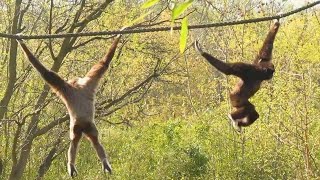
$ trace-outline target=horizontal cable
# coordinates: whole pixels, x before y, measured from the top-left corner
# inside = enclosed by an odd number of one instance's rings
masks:
[[[59,34],[34,35],[22,35],[10,34],[0,33],[0,38],[23,39],[38,39],[61,38],[72,37],[97,36],[106,35],[129,34],[142,33],[151,32],[155,32],[175,30],[180,30],[182,26],[174,26],[172,27],[157,27],[153,28],[135,29],[130,29],[130,28],[123,30],[108,31],[92,32],[73,33]],[[270,16],[258,18],[235,21],[223,22],[205,24],[193,25],[189,25],[188,28],[191,29],[209,28],[214,27],[229,26],[243,24],[253,23],[267,21],[275,19],[280,19],[294,14],[310,8],[319,4],[320,4],[320,0],[319,0],[302,7],[296,9],[288,12],[287,13],[279,14],[274,16]]]

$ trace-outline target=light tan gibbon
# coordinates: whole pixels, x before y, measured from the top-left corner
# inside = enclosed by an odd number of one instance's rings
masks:
[[[80,78],[76,78],[69,81],[65,81],[56,73],[48,69],[40,63],[40,62],[32,53],[21,39],[17,40],[31,64],[39,72],[41,76],[49,85],[66,106],[70,117],[70,136],[71,142],[68,151],[68,160],[67,167],[69,175],[73,177],[77,175],[77,171],[75,167],[75,161],[79,142],[83,134],[90,140],[97,154],[101,161],[104,172],[108,172],[111,173],[111,167],[104,149],[98,138],[98,131],[94,122],[95,106],[95,97],[96,91],[99,81],[108,68],[116,50],[119,41],[121,36],[117,36],[105,57],[92,67],[84,77]]]

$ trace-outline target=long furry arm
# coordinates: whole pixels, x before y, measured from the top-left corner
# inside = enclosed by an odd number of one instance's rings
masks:
[[[218,70],[223,73],[227,75],[233,75],[238,77],[242,79],[257,79],[261,80],[268,79],[270,75],[271,77],[273,73],[273,72],[266,69],[260,68],[258,66],[251,64],[239,62],[231,63],[226,63],[222,61],[203,51],[202,50],[197,40],[195,43],[195,47],[198,52],[213,66]]]
[[[213,66],[218,70],[223,73],[227,75],[231,75],[231,74],[235,75],[234,72],[232,64],[228,63],[226,63],[218,59],[207,53],[202,50],[198,41],[195,41],[195,48],[201,55],[202,56]]]
[[[105,56],[105,57],[92,67],[86,75],[86,77],[88,77],[94,81],[98,81],[103,75],[108,68],[112,59],[114,55],[118,44],[121,37],[121,35],[118,35],[109,49],[108,53]]]
[[[280,26],[280,24],[278,20],[276,20],[273,25],[270,29],[265,40],[264,41],[263,45],[260,50],[255,60],[255,62],[264,61],[270,61],[272,59],[272,55],[273,45],[276,35]]]
[[[19,39],[17,40],[24,52],[30,62],[33,66],[40,74],[43,79],[54,89],[59,90],[65,87],[66,83],[59,75],[43,66],[40,62],[27,47],[23,40]]]

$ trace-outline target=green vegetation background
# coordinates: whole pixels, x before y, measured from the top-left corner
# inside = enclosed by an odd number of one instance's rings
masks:
[[[235,132],[229,124],[226,116],[230,110],[228,93],[238,79],[222,75],[213,68],[190,47],[184,54],[179,54],[179,31],[136,34],[125,36],[110,69],[106,74],[97,95],[97,104],[107,100],[113,100],[125,93],[151,75],[156,68],[164,70],[147,85],[134,91],[129,97],[116,106],[99,106],[96,112],[101,115],[96,119],[102,141],[110,158],[113,169],[113,175],[104,175],[99,161],[89,142],[84,138],[81,144],[76,165],[79,172],[77,179],[320,179],[320,173],[320,77],[320,16],[319,7],[281,20],[281,26],[274,45],[273,60],[277,72],[272,80],[264,83],[262,88],[251,100],[260,114],[260,118],[240,135]],[[188,44],[198,37],[206,50],[222,60],[229,62],[239,61],[251,62],[263,42],[271,22],[244,25],[193,30],[189,34]],[[66,149],[68,145],[68,123],[61,123],[34,140],[22,179],[36,179],[40,165],[53,147],[57,147],[57,151],[47,172],[43,179],[68,179],[66,168]],[[194,24],[257,17],[273,14],[279,9],[290,10],[290,4],[270,4],[262,6],[257,2],[245,6],[240,1],[226,2],[212,1],[221,11],[214,10],[210,5],[203,9],[204,4],[196,2],[190,9],[189,23]],[[17,87],[6,113],[6,119],[18,119],[17,110],[21,109],[21,118],[31,112],[44,84],[35,71],[30,68],[20,49],[18,49],[17,72],[20,76],[27,75],[21,84],[17,81]],[[67,79],[76,76],[81,76],[104,54],[112,41],[101,39],[93,41],[70,52],[64,60],[59,73]],[[144,13],[137,2],[117,1],[108,7],[100,17],[87,26],[87,31],[96,31],[110,29],[117,29]],[[0,124],[0,157],[4,165],[2,178],[7,179],[12,172],[13,154],[22,148],[22,142],[13,150],[13,146],[17,132],[20,126],[13,122],[7,121]],[[41,3],[28,12],[24,19],[28,34],[45,34],[48,15],[48,4]],[[51,93],[48,97],[48,105],[41,111],[39,127],[43,127],[51,121],[66,114],[62,103]],[[36,52],[37,47],[45,48],[39,57],[49,68],[53,62],[45,40],[28,40],[27,44]],[[0,32],[8,30],[11,11],[0,6]],[[8,62],[4,61],[0,63],[1,74],[0,98],[4,93],[8,75]],[[7,48],[10,42],[6,39],[0,39],[1,57],[8,56]],[[36,7],[44,7],[45,11],[38,24],[31,29],[36,19]],[[156,22],[170,19],[170,10],[166,9],[157,17]],[[17,136],[18,142],[23,141],[28,130],[26,125],[32,120],[27,120],[20,130],[25,133]],[[55,8],[53,14],[57,16],[56,23],[63,18],[64,8]],[[146,17],[152,18],[165,4],[161,3],[154,7],[155,12]],[[62,40],[57,39],[53,44],[53,52],[58,50]],[[10,8],[14,8],[14,2],[5,1]],[[55,144],[57,138],[61,138],[59,145]],[[169,21],[161,25],[171,25]],[[74,17],[71,11],[67,16]],[[82,42],[90,38],[81,38]]]

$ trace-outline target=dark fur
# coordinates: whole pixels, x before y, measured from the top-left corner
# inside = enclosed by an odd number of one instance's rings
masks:
[[[260,88],[262,81],[271,79],[275,70],[273,65],[271,61],[272,55],[273,43],[279,27],[280,25],[278,21],[276,21],[271,28],[263,44],[263,45],[253,63],[254,64],[249,64],[240,62],[232,63],[226,63],[217,59],[209,54],[202,51],[197,41],[195,43],[195,47],[206,60],[217,69],[223,73],[227,75],[234,75],[240,78],[239,82],[235,86],[230,95],[231,105],[233,106],[233,110],[231,113],[231,117],[238,127],[251,125],[255,120],[259,118],[259,115],[255,109],[255,106],[249,102],[249,98],[253,96]]]
[[[94,106],[95,92],[99,81],[108,68],[117,47],[120,37],[119,35],[114,41],[108,52],[103,59],[99,61],[96,65],[94,65],[84,78],[76,78],[67,82],[61,78],[58,74],[48,69],[40,63],[40,61],[35,57],[22,40],[18,40],[19,43],[33,67],[39,72],[41,76],[50,86],[54,91],[62,100],[66,106],[70,116],[70,137],[71,141],[68,153],[68,171],[71,177],[78,175],[75,166],[75,161],[79,142],[83,134],[85,134],[92,144],[96,151],[98,156],[102,162],[103,170],[111,173],[111,168],[104,149],[98,139],[98,131],[94,122],[94,113],[95,111]]]

